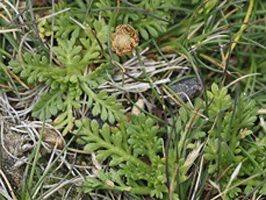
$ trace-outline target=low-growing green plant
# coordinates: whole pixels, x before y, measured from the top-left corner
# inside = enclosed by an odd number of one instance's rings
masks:
[[[100,130],[97,120],[92,120],[91,122],[87,119],[76,123],[79,128],[77,132],[80,137],[83,144],[85,145],[84,150],[90,152],[97,151],[97,159],[104,161],[111,158],[109,165],[112,167],[119,166],[120,170],[116,171],[113,169],[106,173],[100,172],[98,174],[104,186],[106,181],[109,180],[114,183],[113,188],[118,189],[119,188],[126,191],[129,191],[136,194],[149,194],[162,198],[163,194],[167,192],[167,188],[165,184],[165,160],[162,155],[163,141],[159,136],[158,138],[159,128],[151,118],[147,118],[143,113],[139,116],[131,116],[131,122],[122,123],[117,127],[111,127],[105,123]],[[127,177],[125,183],[122,182],[123,176]],[[118,188],[114,185],[117,184]]]
[[[99,21],[95,20],[91,25],[90,29],[94,29],[96,36],[89,31],[85,31],[76,25],[74,29],[64,32],[64,34],[69,33],[65,36],[60,34],[61,29],[56,31],[61,37],[56,38],[57,44],[53,49],[54,57],[57,63],[50,63],[49,58],[45,55],[36,54],[32,56],[30,53],[25,53],[23,57],[22,63],[18,60],[12,60],[9,64],[13,67],[13,71],[20,74],[22,78],[26,79],[29,85],[34,83],[43,82],[49,86],[49,91],[41,94],[41,98],[36,104],[33,109],[32,115],[43,120],[49,119],[53,116],[57,116],[55,123],[57,128],[63,128],[63,135],[65,135],[73,128],[74,118],[73,109],[77,109],[81,107],[80,100],[81,96],[85,94],[89,97],[87,105],[88,109],[92,108],[92,114],[95,116],[100,115],[100,118],[104,121],[108,120],[111,123],[122,120],[124,116],[124,112],[121,105],[115,101],[115,97],[108,95],[106,91],[102,90],[97,92],[95,89],[107,79],[108,75],[112,74],[112,70],[113,65],[107,63],[103,63],[98,66],[96,70],[86,73],[87,67],[95,62],[95,59],[101,57],[101,49],[106,50],[107,36],[107,26],[103,20]],[[101,41],[100,45],[97,40]]]
[[[247,97],[243,94],[241,94],[233,99],[227,92],[228,92],[226,87],[219,89],[217,85],[213,84],[210,91],[207,92],[208,99],[210,100],[210,104],[208,108],[210,119],[209,123],[211,126],[208,132],[209,136],[208,141],[205,147],[205,151],[204,158],[209,161],[208,172],[211,174],[216,174],[217,183],[220,185],[221,192],[227,189],[229,181],[234,170],[239,163],[243,163],[241,168],[235,184],[255,174],[259,174],[260,176],[254,179],[259,182],[265,180],[265,168],[266,162],[262,160],[265,155],[263,152],[264,147],[258,145],[254,140],[262,142],[264,139],[258,135],[254,135],[252,128],[257,118],[256,114],[258,109],[254,100]],[[249,194],[254,185],[249,185],[248,183],[253,181],[248,181],[242,185],[234,187],[233,189],[227,192],[228,193],[227,199],[236,198],[241,193]],[[258,193],[264,195],[265,195],[265,185],[260,188]],[[255,157],[251,156],[249,152],[254,152]],[[227,174],[223,174],[226,170]]]
[[[249,99],[242,95],[237,99],[238,103],[234,105],[234,101],[228,93],[226,88],[219,89],[217,85],[213,83],[212,90],[207,92],[210,101],[208,106],[204,101],[197,99],[194,108],[198,112],[192,112],[192,107],[188,104],[184,107],[180,108],[177,120],[169,123],[169,146],[165,149],[164,141],[161,135],[166,135],[166,129],[160,130],[157,124],[150,118],[142,114],[139,116],[132,115],[129,121],[122,123],[115,127],[104,124],[101,128],[96,120],[91,121],[87,119],[75,122],[78,128],[75,132],[80,138],[79,142],[85,145],[84,150],[88,152],[96,152],[98,161],[108,161],[110,169],[105,171],[100,169],[97,173],[98,179],[88,178],[83,189],[84,193],[97,189],[108,189],[124,191],[136,194],[147,194],[162,199],[173,197],[176,199],[182,199],[186,198],[186,193],[191,187],[193,180],[189,177],[195,173],[189,171],[196,160],[201,158],[200,153],[203,152],[203,159],[209,163],[205,164],[208,166],[206,173],[217,183],[222,192],[229,188],[228,184],[233,172],[239,163],[242,163],[238,179],[233,181],[233,184],[239,184],[242,180],[244,184],[240,184],[224,194],[225,199],[235,198],[242,193],[248,194],[254,186],[248,183],[261,182],[265,177],[264,169],[266,164],[263,160],[263,147],[253,142],[252,135],[253,132],[249,128],[253,126],[256,119],[256,115],[257,109],[253,100]],[[253,174],[261,175],[251,180],[243,181]],[[208,108],[209,119],[203,118],[202,115]],[[265,195],[265,185],[257,193]],[[201,141],[204,146],[202,151],[197,142]],[[255,151],[258,153],[256,157],[252,157],[250,153]],[[256,141],[262,142],[263,138],[256,137]],[[194,157],[190,155],[192,151],[197,153]],[[227,170],[226,174],[220,175]]]
[[[49,119],[53,116],[57,116],[54,122],[57,128],[63,128],[63,136],[72,130],[75,118],[73,110],[81,107],[80,100],[82,95],[87,95],[88,99],[88,109],[92,108],[92,112],[93,116],[100,115],[101,120],[105,121],[107,120],[111,123],[122,120],[124,112],[120,104],[115,101],[115,97],[108,94],[105,90],[99,91],[94,90],[102,83],[107,80],[108,76],[112,74],[114,66],[112,65],[107,52],[108,33],[110,32],[104,18],[98,20],[94,15],[95,11],[106,17],[104,8],[110,6],[115,6],[113,2],[95,1],[90,14],[84,19],[87,11],[82,1],[75,2],[81,9],[84,15],[74,11],[65,12],[54,19],[53,28],[51,19],[40,22],[39,30],[41,34],[47,32],[54,31],[55,40],[55,44],[52,49],[53,55],[52,59],[46,52],[33,53],[35,54],[24,52],[22,60],[12,60],[10,63],[15,73],[20,73],[21,78],[26,79],[28,85],[42,82],[49,86],[48,91],[41,94],[40,99],[33,108],[32,116],[44,120]],[[151,17],[143,22],[145,14],[133,14],[137,11],[126,11],[121,8],[120,16],[116,19],[116,23],[134,22],[142,37],[147,40],[150,36],[157,37],[159,32],[165,30],[166,21],[160,25]],[[170,3],[147,3],[139,2],[137,9],[155,8],[155,12],[158,7],[167,5]],[[170,9],[164,9],[159,12],[162,17],[169,16]],[[68,5],[63,2],[56,6],[56,11],[62,9]],[[94,64],[98,65],[96,71],[90,71],[87,67]],[[73,20],[77,19],[85,24],[83,28]],[[131,3],[127,2],[122,4],[125,6]],[[107,11],[109,18],[113,15]],[[100,13],[96,8],[102,10]]]
[[[43,20],[38,15],[36,23],[31,3],[23,12],[28,22],[18,26],[22,27],[19,39],[28,44],[19,46],[18,39],[8,32],[1,35],[0,60],[0,86],[18,92],[17,82],[24,83],[40,92],[39,98],[30,112],[34,120],[38,118],[43,121],[52,119],[56,128],[61,129],[63,135],[72,134],[87,154],[95,153],[99,164],[93,172],[96,177],[90,176],[80,182],[80,193],[103,192],[112,190],[130,194],[134,198],[142,198],[146,195],[158,199],[208,199],[212,198],[235,199],[243,195],[247,198],[253,194],[266,195],[265,133],[258,128],[257,105],[264,106],[265,84],[265,61],[259,48],[265,50],[265,29],[257,24],[264,23],[265,5],[260,1],[233,1],[220,3],[216,0],[202,2],[198,0],[188,1],[177,0],[149,1],[134,0],[130,2],[125,0],[117,1],[96,0],[92,1],[75,0],[70,2],[60,0]],[[106,83],[117,70],[115,63],[122,63],[132,56],[118,56],[111,51],[110,36],[117,26],[128,23],[138,31],[140,38],[136,52],[145,77],[144,83],[149,82],[153,92],[142,93],[148,106],[160,107],[165,119],[159,119],[151,113],[137,115],[126,113],[119,98],[102,89],[97,89],[101,84]],[[193,68],[194,72],[206,82],[206,91],[203,98],[198,98],[179,107],[169,108],[157,93],[153,83],[161,78],[180,79],[179,65],[183,65],[189,70]],[[26,199],[40,189],[47,174],[43,174],[35,187],[33,182],[39,160],[37,154],[33,153],[35,157],[33,167],[30,171],[31,163],[27,167],[30,174],[29,188],[33,190],[29,194],[25,185],[21,196]],[[161,68],[150,79],[141,57],[169,63],[165,70]],[[16,28],[16,20],[8,21],[8,16],[0,19],[0,24],[5,28]],[[220,87],[216,84],[223,73],[223,83],[240,78],[229,87]],[[3,43],[12,43],[15,57],[10,54]],[[139,50],[147,46],[151,49],[145,55],[139,55]],[[31,29],[32,24],[37,26],[29,33],[22,32]],[[244,92],[237,92],[242,90],[242,81],[246,84]],[[258,90],[260,98],[252,99]],[[241,89],[230,87],[235,84],[239,84]],[[252,73],[245,83],[246,73]],[[17,76],[16,80],[10,74],[14,72]],[[171,60],[181,60],[172,64]],[[136,79],[140,83],[143,76]],[[257,72],[261,72],[263,76],[259,77]]]
[[[126,1],[121,1],[120,7],[116,8],[116,1],[108,1],[100,0],[94,2],[93,6],[96,12],[100,11],[100,14],[105,17],[109,18],[112,16],[112,12],[107,8],[114,8],[118,10],[119,14],[116,19],[116,24],[127,24],[129,23],[138,30],[141,36],[145,40],[152,38],[157,38],[161,33],[165,32],[167,28],[174,20],[174,17],[178,14],[172,9],[181,4],[181,1],[144,1],[138,0],[133,3]]]

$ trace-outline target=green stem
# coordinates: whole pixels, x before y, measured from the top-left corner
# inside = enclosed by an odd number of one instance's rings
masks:
[[[32,189],[32,185],[35,173],[36,173],[36,168],[39,158],[39,154],[41,147],[43,136],[44,131],[45,127],[45,122],[44,120],[43,124],[39,139],[37,148],[35,152],[33,153],[35,154],[33,164],[31,170],[29,179],[28,184],[28,188],[31,189]],[[26,195],[25,200],[28,199],[30,199],[29,195],[33,195],[28,193],[30,192],[27,192]]]
[[[140,187],[134,186],[134,188],[131,188],[133,189],[129,191],[132,192],[134,194],[142,195],[146,195],[150,194],[152,190],[150,189],[152,188],[146,187]]]
[[[261,167],[258,162],[256,162],[254,158],[249,154],[250,153],[246,151],[243,147],[239,146],[239,147],[243,153],[245,155],[249,158],[247,159],[251,159],[249,160],[254,164],[261,174],[265,175],[266,173]]]
[[[95,93],[88,87],[84,81],[80,81],[80,86],[85,93],[94,100],[98,100]]]

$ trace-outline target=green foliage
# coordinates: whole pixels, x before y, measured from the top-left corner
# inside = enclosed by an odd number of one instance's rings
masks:
[[[33,109],[33,117],[37,117],[43,120],[49,119],[53,116],[57,115],[59,111],[63,111],[54,122],[58,128],[64,128],[63,134],[65,135],[73,126],[74,117],[73,113],[73,109],[77,109],[80,108],[79,100],[82,94],[88,95],[88,108],[92,108],[92,112],[94,116],[100,115],[102,120],[104,121],[108,120],[111,124],[116,121],[120,121],[124,119],[124,111],[121,104],[117,103],[115,96],[110,96],[106,91],[102,90],[98,94],[93,91],[92,88],[96,87],[107,79],[107,74],[102,74],[102,72],[108,73],[108,68],[112,65],[101,65],[98,69],[91,73],[91,79],[89,74],[84,76],[80,73],[83,71],[75,66],[73,60],[77,58],[74,57],[68,57],[68,62],[62,58],[61,60],[66,61],[67,68],[62,69],[58,68],[50,68],[47,62],[38,62],[39,55],[35,55],[32,63],[24,63],[25,69],[19,67],[18,62],[14,62],[10,63],[17,71],[21,70],[21,76],[26,77],[29,83],[33,82],[33,80],[44,81],[50,85],[50,92],[42,93],[40,101],[37,102]],[[65,77],[60,76],[60,72],[66,75]],[[26,58],[29,58],[30,54],[26,54]],[[43,59],[43,60],[47,61],[47,59]],[[35,61],[36,65],[33,65]]]
[[[84,150],[88,152],[97,151],[97,160],[104,161],[110,159],[109,166],[117,166],[119,167],[117,171],[111,170],[103,174],[103,172],[98,173],[98,177],[102,182],[101,186],[104,185],[107,178],[103,179],[103,177],[117,177],[114,179],[109,179],[115,183],[112,189],[122,189],[126,188],[126,190],[136,194],[148,194],[162,199],[167,191],[165,169],[165,159],[162,153],[162,140],[158,135],[159,130],[158,127],[152,119],[142,114],[138,116],[131,115],[131,122],[122,123],[117,127],[111,127],[105,123],[100,130],[97,120],[92,120],[91,122],[87,119],[85,119],[81,122],[76,122],[79,128],[76,132],[81,138],[82,143],[86,143]],[[121,184],[122,177],[126,178],[125,183]],[[90,187],[87,191],[92,189],[91,184]]]
[[[10,82],[15,89],[15,84],[13,80],[12,79],[11,75],[8,72],[6,64],[5,66],[3,62],[2,64],[0,60],[0,84],[2,87],[2,83],[4,85],[8,83],[6,82]],[[3,88],[0,88],[0,90],[1,92]]]
[[[158,36],[166,30],[169,25],[168,23],[173,21],[173,19],[176,14],[177,13],[169,8],[177,7],[180,3],[177,1],[134,1],[134,5],[125,3],[126,2],[121,2],[121,8],[132,8],[130,9],[121,9],[118,16],[116,18],[116,25],[125,24],[132,24],[134,28],[136,28],[144,40],[147,40],[151,38],[158,38]],[[98,0],[94,2],[93,7],[97,9],[101,9],[100,14],[105,17],[110,17],[113,13],[109,10],[104,10],[104,8],[108,8],[117,6],[115,1],[110,1]],[[149,15],[145,15],[144,13],[147,13],[147,9]],[[170,20],[168,22],[163,21],[165,20]]]
[[[97,173],[97,179],[87,178],[83,192],[89,192],[96,189],[107,189],[118,190],[128,192],[135,194],[148,194],[163,199],[173,196],[180,199],[185,198],[187,193],[195,183],[189,177],[195,173],[190,170],[200,156],[200,151],[203,151],[204,160],[210,161],[206,172],[209,176],[218,176],[229,167],[229,171],[221,177],[218,183],[223,191],[228,187],[239,182],[256,173],[265,176],[263,170],[266,164],[262,157],[266,156],[263,152],[263,141],[259,139],[255,142],[250,140],[252,132],[249,128],[255,124],[257,109],[253,100],[247,99],[244,95],[240,95],[237,99],[235,105],[232,98],[227,92],[226,88],[220,88],[215,83],[207,93],[209,100],[208,104],[200,99],[196,99],[193,107],[187,103],[186,106],[179,109],[179,117],[170,121],[167,130],[159,128],[151,118],[147,117],[143,114],[139,116],[131,116],[130,121],[121,123],[116,127],[105,124],[100,128],[97,121],[85,119],[76,123],[78,129],[74,132],[80,136],[80,143],[85,145],[84,150],[88,152],[95,152],[99,161],[109,162],[110,169],[105,171],[101,170]],[[240,186],[236,187],[225,193],[224,198],[234,198],[244,191],[247,195],[255,186],[254,182],[258,184],[264,180],[260,175],[258,178],[245,182]],[[232,179],[231,185],[227,186],[235,168],[241,161],[242,165],[239,174],[239,180]],[[169,146],[165,149],[163,139],[158,134],[169,134],[168,140]],[[170,184],[169,187],[175,189],[168,191],[166,184],[167,176]],[[208,119],[202,114],[209,111],[210,118]],[[203,143],[199,143],[201,140],[206,142],[205,146],[202,150]],[[264,194],[265,189],[262,187],[259,193]],[[206,138],[208,132],[208,139]]]
[[[220,57],[229,59],[228,70],[241,74],[261,72],[264,76],[256,77],[250,76],[244,92],[253,94],[255,90],[260,90],[265,80],[265,59],[258,47],[265,50],[264,29],[260,27],[265,11],[254,9],[247,27],[237,42],[231,58],[226,56],[232,46],[231,43],[243,22],[247,3],[239,1],[222,4],[216,0],[202,2],[198,0],[183,1],[179,0],[145,1],[138,0],[122,1],[119,9],[116,1],[95,0],[91,1],[76,0],[71,2],[61,1],[55,5],[55,12],[68,8],[72,8],[38,23],[39,35],[48,42],[53,35],[53,46],[51,50],[33,47],[34,53],[26,53],[26,48],[22,47],[22,55],[9,63],[13,70],[23,82],[38,89],[41,84],[45,84],[45,91],[40,96],[32,111],[32,116],[42,120],[53,119],[56,127],[62,130],[63,136],[74,129],[73,133],[77,135],[86,152],[95,152],[99,161],[110,167],[96,170],[97,178],[87,177],[80,190],[89,193],[98,189],[123,191],[135,195],[149,195],[158,199],[187,199],[194,193],[196,199],[201,199],[210,180],[216,183],[223,194],[223,199],[236,199],[241,195],[256,192],[260,195],[266,195],[265,172],[266,165],[265,154],[265,134],[253,125],[258,122],[256,102],[245,95],[234,93],[234,88],[220,87],[214,83],[204,100],[196,99],[192,106],[188,103],[183,107],[175,109],[177,116],[167,113],[172,118],[166,120],[163,129],[153,120],[143,114],[136,116],[132,115],[126,122],[125,111],[121,104],[116,101],[116,97],[109,94],[104,90],[97,90],[98,86],[105,82],[114,71],[108,53],[108,38],[118,25],[129,23],[138,30],[141,39],[139,43],[152,46],[148,41],[152,38],[159,38],[163,35],[164,40],[156,41],[162,57],[169,58],[164,53],[177,53],[187,61],[178,64],[205,66],[206,69],[198,68],[202,75],[212,73],[220,75],[221,70],[217,70],[217,63],[225,63]],[[10,83],[16,91],[16,83],[6,69],[10,66],[0,65],[0,84]],[[21,49],[16,41],[24,35],[24,30],[1,34],[16,49]],[[0,22],[5,30],[12,30],[15,21],[4,21],[10,17],[8,13]],[[1,43],[0,54],[1,61],[6,56],[11,57]],[[79,119],[81,103],[86,103],[86,112],[82,113],[83,119]],[[261,91],[261,100],[257,99],[262,106],[265,101],[265,92]],[[201,61],[200,55],[208,55],[207,63]],[[257,7],[265,7],[262,1],[254,1]],[[165,77],[163,71],[152,78]],[[95,118],[90,120],[85,117],[87,113]],[[233,174],[241,162],[239,173]],[[208,75],[207,82],[213,82],[213,78]],[[230,79],[234,77],[236,73],[230,73]],[[147,55],[155,53],[153,48]],[[250,63],[252,59],[252,67],[246,68]],[[242,76],[240,86],[246,77]],[[214,196],[217,188],[213,188]],[[21,36],[12,38],[15,34]],[[236,68],[234,63],[241,67]]]
[[[74,111],[80,108],[80,99],[82,95],[88,95],[88,109],[91,109],[93,116],[100,116],[101,120],[108,121],[113,124],[116,121],[120,121],[124,119],[124,111],[121,104],[117,102],[115,97],[110,95],[104,90],[95,93],[95,88],[107,80],[108,76],[112,74],[112,65],[105,60],[105,63],[99,64],[96,70],[87,72],[87,68],[99,58],[104,56],[107,49],[107,41],[108,27],[103,20],[88,21],[85,30],[81,29],[78,25],[71,21],[69,13],[63,13],[55,23],[55,28],[56,44],[53,48],[54,57],[52,62],[49,62],[50,59],[45,55],[24,53],[22,63],[18,60],[13,60],[10,63],[15,73],[19,73],[22,78],[27,81],[27,84],[36,84],[39,82],[43,82],[49,86],[49,91],[41,94],[40,99],[33,108],[32,116],[44,120],[57,116],[54,122],[57,128],[63,129],[63,135],[65,135],[73,128],[75,117]]]
[[[147,40],[151,37],[153,38],[157,38],[159,35],[159,33],[165,31],[165,26],[161,27],[152,17],[149,17],[144,20],[138,20],[138,22],[135,22],[134,25],[139,32],[143,39]]]
[[[242,94],[234,100],[227,94],[227,89],[223,88],[219,89],[217,85],[213,84],[210,91],[207,94],[211,102],[208,108],[210,116],[211,128],[209,131],[209,137],[208,142],[204,150],[205,152],[204,159],[211,161],[208,170],[209,173],[219,175],[229,167],[230,169],[228,173],[221,178],[221,189],[224,190],[234,169],[238,163],[243,162],[239,175],[240,179],[251,176],[255,174],[262,174],[265,178],[265,172],[262,170],[266,167],[266,162],[261,159],[266,155],[262,152],[263,147],[252,141],[252,137],[250,137],[253,133],[251,129],[257,119],[256,114],[257,110],[255,101],[248,98]],[[230,191],[229,194],[230,198],[236,198],[240,192],[244,192],[243,188],[237,187]],[[255,180],[259,181],[264,179],[258,178]],[[245,188],[250,188],[249,183]],[[263,189],[259,193],[264,194]],[[260,141],[258,137],[258,141]],[[246,193],[247,189],[245,189]]]
[[[40,96],[41,100],[36,103],[33,109],[33,113],[32,116],[37,118],[38,117],[42,120],[50,119],[53,114],[53,116],[57,115],[58,111],[60,111],[64,109],[62,100],[62,96],[64,92],[64,91],[60,90],[55,90],[50,93],[42,93]]]
[[[202,130],[201,124],[207,121],[200,115],[203,113],[203,104],[204,102],[200,99],[196,99],[193,107],[188,103],[183,107],[179,108],[179,114],[178,118],[174,118],[169,122],[168,131],[168,139],[169,145],[168,154],[168,163],[169,177],[171,184],[172,182],[171,188],[175,188],[175,193],[178,194],[180,199],[184,199],[188,197],[187,193],[193,184],[192,179],[188,178],[192,176],[189,171],[195,162],[199,157],[202,145],[200,141],[206,139],[206,134],[204,130]]]
[[[228,107],[232,105],[231,99],[230,95],[227,94],[227,88],[225,88],[225,87],[220,90],[216,84],[212,84],[211,89],[211,91],[207,91],[208,98],[211,102],[211,106],[208,109],[209,115],[212,116],[213,116],[223,111],[228,108]]]
[[[20,74],[20,75],[22,78],[26,78],[27,79],[27,83],[30,84],[40,81],[47,81],[47,80],[50,75],[50,70],[49,63],[47,57],[43,56],[42,58],[39,54],[32,56],[28,53],[25,53],[23,57],[24,59],[24,61],[27,65],[27,67],[26,67],[18,61],[16,60],[11,60],[9,64],[13,67],[13,71],[16,73],[22,72]]]
[[[124,112],[122,105],[115,101],[116,100],[115,96],[109,96],[107,92],[105,90],[101,90],[98,94],[96,94],[84,83],[82,83],[81,86],[82,90],[88,95],[88,105],[87,103],[88,108],[89,108],[93,107],[92,112],[93,116],[101,115],[100,116],[102,121],[106,121],[107,120],[112,124],[116,121],[122,121],[125,119]],[[95,102],[94,104],[92,103]]]
[[[69,39],[62,36],[62,38],[58,37],[57,41],[59,46],[54,47],[54,51],[57,56],[58,60],[67,67],[77,66],[77,64],[82,65],[90,64],[92,60],[93,60],[99,57],[107,47],[106,42],[107,44],[107,39],[108,27],[103,20],[99,21],[96,20],[81,33],[80,27],[76,24],[76,29],[70,34],[71,38]],[[91,33],[95,31],[95,34]],[[63,27],[60,28],[63,29]],[[68,20],[70,19],[65,19]]]

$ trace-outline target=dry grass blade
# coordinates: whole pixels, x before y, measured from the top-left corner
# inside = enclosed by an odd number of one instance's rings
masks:
[[[17,200],[16,196],[15,195],[11,185],[8,180],[1,168],[0,169],[0,174],[1,176],[4,180],[11,194],[12,198],[9,196],[7,195],[9,194],[3,191],[5,190],[1,191],[3,189],[1,188],[5,189],[3,188],[5,187],[1,187],[0,194],[4,195],[8,200],[13,199],[13,200]]]

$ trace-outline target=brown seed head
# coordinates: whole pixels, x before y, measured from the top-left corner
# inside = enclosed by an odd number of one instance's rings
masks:
[[[119,56],[122,56],[132,54],[132,53],[138,44],[139,40],[138,32],[131,26],[127,24],[123,25],[121,25],[117,27],[116,26],[116,31],[111,36],[112,46],[112,50],[116,52]]]

